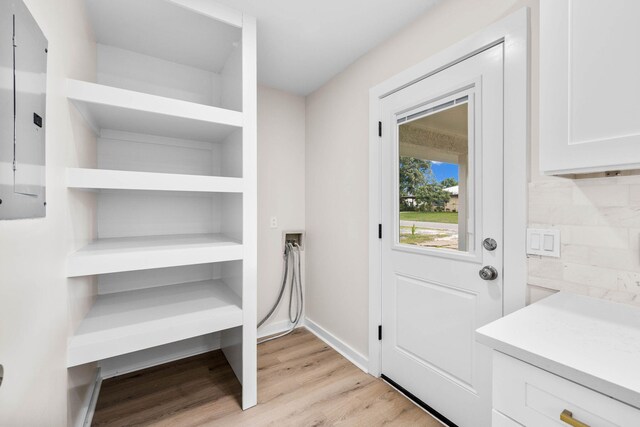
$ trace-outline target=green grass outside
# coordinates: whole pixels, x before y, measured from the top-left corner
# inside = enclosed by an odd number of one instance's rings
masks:
[[[458,224],[458,212],[426,212],[408,211],[406,212],[400,212],[400,220],[413,221],[433,222],[440,223],[445,223]]]

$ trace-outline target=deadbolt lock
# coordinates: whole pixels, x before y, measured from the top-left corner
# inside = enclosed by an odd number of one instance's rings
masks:
[[[483,247],[488,251],[494,251],[497,247],[497,242],[492,238],[485,238],[483,241]]]
[[[479,276],[484,280],[490,281],[491,280],[495,280],[498,276],[498,272],[495,267],[491,266],[484,266],[479,272]]]

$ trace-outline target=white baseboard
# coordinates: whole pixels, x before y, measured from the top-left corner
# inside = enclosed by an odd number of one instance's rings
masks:
[[[78,427],[90,427],[93,419],[101,385],[102,381],[101,373],[101,369],[97,367],[94,380],[89,386],[78,417],[75,426]]]
[[[368,373],[368,358],[363,355],[323,328],[309,318],[305,318],[305,324],[306,328],[319,338],[330,346],[356,366],[366,373]]]
[[[290,321],[287,319],[275,322],[264,325],[258,329],[257,335],[258,339],[264,338],[264,337],[280,333],[285,332],[290,329],[291,325]],[[298,327],[303,326],[301,321]]]

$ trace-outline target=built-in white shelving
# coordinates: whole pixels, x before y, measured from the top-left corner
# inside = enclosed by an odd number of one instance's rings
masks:
[[[96,206],[94,241],[68,255],[66,270],[67,277],[96,276],[90,296],[96,300],[68,339],[68,367],[100,361],[135,352],[131,357],[147,367],[162,362],[162,347],[170,344],[173,354],[188,354],[193,338],[207,335],[207,341],[218,343],[242,386],[242,407],[246,409],[257,403],[256,299],[257,241],[257,136],[256,19],[208,0],[85,0],[96,40],[97,69],[95,82],[70,79],[66,81],[66,95],[96,135],[95,146],[87,146],[88,153],[95,153],[95,162],[66,169],[67,187],[75,193],[89,189]],[[69,292],[74,292],[75,283],[70,283]]]
[[[132,190],[167,191],[200,192],[239,193],[243,192],[243,182],[241,178],[161,173],[157,173],[130,171],[76,168],[67,168],[67,187],[72,188],[85,189]]]
[[[205,235],[181,235],[130,237],[99,239],[71,255],[67,262],[67,276],[72,277],[168,267],[226,261],[242,259],[243,253],[242,244],[226,236],[219,234],[207,234]]]
[[[232,133],[235,128],[242,127],[243,113],[201,104],[92,83],[70,79],[67,82],[67,96],[75,105],[87,121],[98,134],[101,129],[107,129],[203,141],[220,140]]]
[[[70,367],[148,348],[242,325],[243,320],[241,299],[220,280],[212,280],[192,283],[187,283],[97,296],[97,300],[69,342],[67,360],[67,365]]]

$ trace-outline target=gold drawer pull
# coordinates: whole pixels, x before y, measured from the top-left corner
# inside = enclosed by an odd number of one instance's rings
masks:
[[[573,419],[573,414],[571,411],[564,409],[560,415],[560,420],[569,425],[573,427],[588,427],[590,426],[586,424],[574,418]]]

